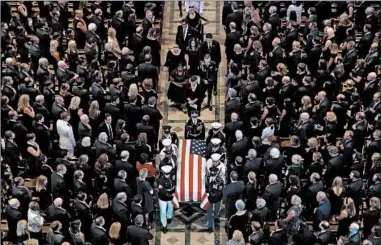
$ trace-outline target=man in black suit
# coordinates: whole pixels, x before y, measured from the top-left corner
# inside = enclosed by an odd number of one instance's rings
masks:
[[[372,157],[374,153],[376,153],[380,152],[381,146],[381,131],[378,129],[374,131],[372,135],[373,139],[373,140],[368,146],[366,149],[367,161],[367,170],[368,170],[370,169],[372,161]]]
[[[298,131],[297,135],[301,141],[301,144],[306,146],[307,144],[308,139],[314,136],[314,124],[312,120],[310,119],[310,115],[306,112],[300,114],[299,122],[298,127]]]
[[[79,192],[74,200],[74,208],[78,218],[81,222],[81,231],[84,233],[85,237],[90,237],[91,233],[92,216],[90,204],[86,203],[87,196],[86,192]]]
[[[211,60],[215,62],[218,68],[221,61],[221,50],[219,41],[213,40],[213,36],[211,33],[207,33],[206,36],[206,40],[202,43],[201,48],[201,53],[204,57],[205,54],[210,54]]]
[[[134,192],[126,182],[127,178],[128,177],[129,179],[133,177],[133,176],[127,176],[127,172],[124,170],[119,170],[117,174],[117,178],[114,179],[114,185],[115,193],[119,193],[122,192],[126,193],[128,197],[133,197],[134,193],[132,192]]]
[[[231,59],[234,52],[234,47],[236,43],[237,45],[240,41],[241,34],[236,29],[236,23],[232,22],[228,24],[230,31],[229,35],[228,33],[225,40],[225,51],[227,59],[228,64],[229,64]]]
[[[286,53],[288,53],[292,51],[292,45],[294,41],[298,41],[299,37],[299,33],[298,32],[297,27],[291,24],[289,24],[288,28],[285,33],[286,33],[285,38],[283,44],[284,50],[285,48]]]
[[[269,215],[270,220],[275,220],[277,215],[277,213],[280,203],[280,197],[282,189],[281,183],[278,181],[278,177],[274,174],[270,174],[268,178],[270,184],[266,186],[263,198],[266,202],[266,204],[270,212]]]
[[[324,125],[325,122],[324,119],[326,116],[327,111],[330,109],[330,102],[326,96],[326,92],[322,91],[320,91],[317,95],[316,100],[317,98],[318,104],[314,106],[313,111],[316,115],[316,122],[321,125]]]
[[[115,135],[113,127],[113,123],[114,119],[113,118],[110,114],[106,112],[104,117],[104,121],[99,125],[98,129],[98,133],[106,132],[108,138],[108,142],[112,144],[113,143],[115,138],[114,135]],[[94,128],[93,130],[95,130]]]
[[[246,162],[244,166],[244,177],[247,181],[247,177],[249,173],[249,172],[253,172],[257,174],[261,174],[262,172],[264,162],[263,158],[257,157],[257,153],[255,149],[251,149],[248,151],[248,155],[246,158]]]
[[[101,50],[102,46],[102,40],[98,34],[96,33],[97,29],[97,25],[94,23],[90,23],[88,27],[88,31],[85,33],[86,37],[86,42],[89,42],[89,40],[94,39],[96,41],[98,48],[98,50]]]
[[[116,37],[119,43],[122,44],[124,39],[126,35],[125,22],[124,24],[123,12],[122,10],[118,10],[115,14],[113,18],[111,23],[113,28],[116,30]]]
[[[102,245],[107,244],[109,243],[108,234],[105,228],[103,227],[105,223],[105,221],[104,217],[100,216],[96,218],[91,226],[91,239],[92,245]]]
[[[354,41],[349,41],[347,45],[347,50],[345,53],[343,57],[343,63],[346,76],[350,73],[355,66],[356,65],[357,57],[357,53]]]
[[[306,62],[309,70],[311,74],[311,76],[314,76],[318,68],[318,64],[319,60],[315,58],[320,56],[322,52],[321,38],[318,36],[317,36],[313,38],[311,42],[312,44],[310,49],[308,49],[304,50],[308,53]]]
[[[22,218],[22,214],[19,209],[20,209],[20,203],[18,199],[14,198],[13,198],[8,201],[8,205],[6,208],[6,213],[8,228],[8,240],[13,243],[16,243],[17,239],[17,233],[16,235],[17,228],[17,224]]]
[[[332,182],[336,176],[342,176],[344,175],[340,172],[342,171],[342,167],[344,167],[344,157],[341,153],[340,155],[338,148],[335,146],[328,146],[327,149],[328,152],[330,157],[328,161],[327,166],[326,179],[327,183],[332,183]]]
[[[305,42],[306,47],[305,49],[306,53],[310,53],[309,52],[313,46],[313,40],[317,37],[319,36],[319,29],[317,27],[317,23],[315,22],[311,22],[308,27],[309,27],[310,30],[306,38]]]
[[[143,81],[147,78],[148,78],[152,79],[153,83],[153,88],[156,88],[158,80],[158,68],[155,66],[151,64],[152,60],[152,55],[150,54],[146,54],[144,57],[144,63],[139,64],[138,69],[138,75],[139,81]]]
[[[242,198],[242,194],[245,187],[243,181],[238,181],[239,177],[237,173],[238,172],[232,171],[230,175],[230,182],[225,188],[223,192],[223,202],[226,203],[226,208],[225,206],[226,212],[226,219],[229,220],[232,215],[235,214],[236,210],[237,210],[235,206],[236,201]]]
[[[93,100],[97,100],[100,108],[104,108],[106,101],[106,92],[102,86],[103,82],[103,78],[101,73],[98,71],[97,71],[91,76],[93,76],[92,78],[93,82],[91,86],[91,90],[93,98]]]
[[[286,245],[288,240],[286,230],[287,225],[286,224],[284,220],[278,219],[275,223],[276,229],[270,233],[270,237],[268,241],[268,245]]]
[[[152,125],[150,125],[150,118],[148,115],[144,115],[142,118],[141,122],[137,123],[136,126],[136,137],[141,133],[146,133],[147,135],[147,142],[151,147],[151,148],[155,149],[158,139],[158,133],[157,133]]]
[[[40,114],[36,114],[35,118],[36,122],[34,128],[36,140],[35,140],[38,144],[42,153],[46,155],[50,155],[49,151],[50,147],[51,137],[50,131],[48,127],[45,123],[45,118],[44,116]]]
[[[234,112],[232,113],[231,114],[231,121],[227,123],[226,124],[223,130],[226,136],[226,143],[227,149],[230,149],[235,139],[235,132],[238,130],[243,130],[244,128],[244,124],[243,122],[238,120],[238,114]]]
[[[131,224],[131,220],[130,213],[128,210],[127,203],[127,196],[125,192],[118,192],[112,203],[113,214],[114,220],[121,223],[121,232],[120,236],[123,240],[124,239],[126,230],[129,225]]]
[[[370,72],[374,71],[376,65],[379,64],[379,59],[380,61],[378,54],[379,54],[378,47],[378,43],[372,43],[368,53],[365,58],[365,74],[367,74]]]
[[[120,160],[117,160],[115,163],[115,170],[119,172],[121,170],[122,170],[126,171],[128,178],[126,179],[126,183],[130,186],[132,190],[135,190],[136,184],[136,178],[138,174],[136,169],[135,164],[131,164],[133,163],[133,159],[130,159],[130,152],[127,150],[123,150],[120,154]]]
[[[105,39],[107,35],[107,31],[104,25],[104,22],[102,10],[99,8],[98,8],[94,10],[94,14],[92,16],[91,15],[90,22],[95,24],[96,26],[96,32],[99,36],[102,39],[100,40],[105,40]]]
[[[187,19],[183,19],[177,29],[176,39],[176,43],[183,52],[185,52],[185,50],[188,45],[190,38],[194,37],[199,38],[200,38],[200,33],[194,28],[188,25],[188,21]]]
[[[62,164],[58,164],[56,168],[56,171],[52,173],[51,178],[51,189],[53,197],[56,198],[61,197],[65,202],[70,200],[68,200],[68,199],[70,195],[70,191],[68,187],[64,177],[67,172],[67,170],[66,166]]]
[[[112,118],[112,128],[114,128],[117,122],[120,117],[120,111],[119,107],[120,99],[118,96],[114,95],[111,98],[111,99],[110,103],[106,103],[105,107],[104,108],[104,113],[106,114],[110,114]],[[113,140],[113,136],[111,139],[109,134],[108,133],[109,138],[112,143]]]
[[[22,123],[22,122],[18,120],[18,113],[15,111],[9,111],[8,115],[9,121],[8,119],[8,123],[4,129],[5,130],[12,130],[10,131],[14,132],[15,136],[14,140],[18,146],[20,150],[25,149],[23,148],[26,144],[26,137],[28,130]]]
[[[278,34],[277,32],[278,30],[279,24],[280,26],[280,21],[279,16],[277,12],[277,7],[275,6],[270,6],[269,11],[270,15],[267,21],[267,23],[271,24],[272,28],[271,29],[274,36]]]
[[[330,217],[331,208],[331,204],[329,200],[324,192],[321,191],[317,193],[316,198],[318,205],[315,210],[314,212],[313,219],[313,227],[314,231],[318,231],[319,229],[319,224],[323,221],[328,221]]]
[[[61,222],[62,226],[62,230],[63,234],[67,234],[68,233],[69,223],[71,219],[71,217],[69,213],[62,207],[63,205],[63,199],[61,198],[56,198],[53,202],[53,204],[48,207],[47,212],[48,221],[52,222],[57,220]]]
[[[20,164],[21,166],[21,161],[22,157],[21,152],[18,146],[15,141],[15,137],[16,137],[15,133],[10,130],[9,130],[5,132],[4,137],[5,145],[5,149],[3,153],[4,161],[9,167],[10,165],[11,171],[13,176],[18,176],[19,169],[18,168]]]
[[[137,100],[136,96],[135,98],[130,97],[129,99],[129,103],[125,103],[124,106],[124,114],[127,128],[127,132],[129,132],[129,135],[135,138],[136,132],[136,125],[141,119],[143,115],[143,111],[141,107],[137,105],[136,106]]]
[[[58,68],[56,71],[56,77],[61,87],[62,83],[69,83],[79,77],[77,74],[71,73],[69,72],[69,68],[67,64],[63,61],[59,61],[58,64]]]
[[[126,240],[132,244],[149,245],[149,240],[153,240],[153,235],[146,229],[142,227],[143,223],[144,223],[144,219],[143,215],[140,214],[135,217],[134,221],[135,225],[130,225],[127,229],[126,236]]]
[[[41,114],[45,119],[44,123],[46,126],[50,126],[50,114],[49,110],[45,107],[44,102],[44,97],[43,95],[39,95],[35,97],[37,98],[36,99],[34,105],[33,103],[33,108],[35,112],[36,116],[37,114]]]
[[[149,116],[151,125],[154,127],[156,133],[158,134],[159,132],[160,122],[163,118],[163,117],[161,113],[157,108],[156,105],[157,101],[156,97],[153,96],[148,99],[148,105],[143,105],[142,108],[143,114]]]
[[[362,198],[360,194],[363,188],[363,180],[362,180],[360,172],[356,170],[352,170],[349,176],[350,181],[346,188],[346,196],[352,198],[354,202],[356,209],[356,213],[359,214],[359,209],[362,204]]]
[[[142,52],[143,48],[143,28],[139,26],[139,27],[136,28],[136,32],[133,34],[129,43],[130,43],[129,47],[133,52],[133,54],[136,60],[138,60],[139,54]]]
[[[154,25],[155,17],[152,11],[151,10],[147,10],[145,14],[145,17],[142,22],[143,36],[145,38],[146,38],[148,33],[151,28],[154,28]]]
[[[232,144],[231,149],[231,155],[229,158],[229,162],[232,163],[237,156],[243,157],[246,156],[247,152],[247,145],[248,141],[247,137],[244,137],[242,132],[241,130],[237,130],[235,133],[235,135],[236,141]]]
[[[60,20],[60,12],[57,10],[53,10],[51,16],[51,24],[52,32],[62,33],[64,32],[64,28],[63,25]]]
[[[272,27],[270,23],[264,23],[263,28],[262,26],[263,33],[264,31],[263,35],[261,35],[260,39],[262,46],[263,50],[263,54],[265,55],[269,53],[272,49],[272,41],[274,36],[272,32]]]
[[[281,41],[277,36],[272,42],[273,49],[272,50],[272,51],[267,54],[267,61],[268,65],[273,69],[271,70],[277,70],[277,65],[280,63],[282,63],[284,56],[284,51],[280,45]]]
[[[243,11],[239,10],[237,2],[232,2],[231,5],[232,13],[228,14],[224,23],[224,26],[227,27],[229,26],[231,22],[232,22],[236,23],[237,27],[237,31],[242,32],[242,28],[241,28],[243,20]],[[225,28],[227,36],[229,34],[231,30],[229,28]]]
[[[370,186],[367,192],[367,199],[369,200],[373,197],[381,198],[381,174],[379,173],[377,173],[372,176],[372,178],[373,184]]]
[[[97,45],[97,40],[94,38],[90,38],[86,40],[86,43],[84,48],[84,52],[86,59],[90,64],[96,61],[97,61],[98,58],[101,52],[99,52],[99,49]]]
[[[99,135],[97,140],[96,140],[94,145],[96,149],[96,158],[98,158],[101,154],[106,153],[110,159],[114,159],[116,156],[116,152],[112,145],[108,143],[108,137],[106,132],[101,132]]]
[[[367,24],[365,24],[363,29],[364,33],[359,41],[357,45],[357,50],[359,58],[365,58],[367,55],[372,44],[373,40],[373,36],[371,30],[371,25]]]
[[[321,221],[318,228],[319,230],[317,234],[316,235],[316,239],[315,244],[324,245],[328,245],[332,239],[331,235],[332,236],[329,224],[330,223],[326,220],[322,220],[324,221]]]

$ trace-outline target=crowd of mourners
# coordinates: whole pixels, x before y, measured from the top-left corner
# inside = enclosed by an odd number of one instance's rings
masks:
[[[212,33],[204,33],[203,1],[185,1],[186,14],[177,29],[176,40],[161,65],[160,25],[163,9],[163,2],[84,2],[9,2],[1,1],[1,112],[2,216],[7,222],[2,225],[2,239],[18,245],[29,244],[71,245],[88,244],[96,245],[113,244],[147,245],[153,236],[150,230],[155,227],[165,233],[174,216],[172,201],[177,179],[179,136],[167,125],[161,125],[162,115],[157,105],[159,87],[169,88],[165,92],[172,106],[188,115],[183,139],[206,140],[206,169],[205,184],[210,204],[206,211],[206,229],[210,232],[225,229],[228,239],[227,245],[262,244],[276,245],[295,244],[381,245],[381,114],[380,5],[370,1],[270,2],[224,2],[222,20],[226,37],[223,49]],[[215,121],[208,133],[200,115],[202,110],[217,110],[219,92],[226,95],[224,124]],[[220,91],[219,78],[226,75],[226,91]],[[168,80],[158,80],[161,72],[168,73]],[[222,217],[226,219],[224,228],[220,225]],[[178,1],[182,19],[182,2]],[[221,67],[228,67],[224,75]]]

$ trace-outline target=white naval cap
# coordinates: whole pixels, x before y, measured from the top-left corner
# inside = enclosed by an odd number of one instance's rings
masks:
[[[166,138],[166,139],[163,140],[162,143],[164,147],[169,147],[170,146],[172,142],[171,139]]]
[[[212,138],[211,141],[212,144],[215,145],[219,145],[221,143],[221,139],[217,138]]]
[[[216,162],[220,160],[221,156],[221,154],[217,153],[215,153],[211,155],[211,157],[212,161]]]
[[[213,122],[211,125],[213,129],[218,129],[223,125],[221,123],[217,122]]]
[[[173,168],[173,167],[169,165],[165,165],[161,167],[161,170],[165,173],[167,174],[171,172]]]

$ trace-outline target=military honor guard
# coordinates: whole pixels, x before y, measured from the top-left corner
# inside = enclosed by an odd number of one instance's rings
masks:
[[[162,142],[163,142],[164,139],[170,139],[172,144],[178,146],[179,142],[178,136],[177,136],[176,132],[171,132],[171,128],[173,128],[169,125],[164,125],[162,126],[163,132],[163,134],[159,141],[159,147],[160,151],[164,147]]]
[[[219,138],[221,141],[221,145],[224,145],[225,143],[225,137],[221,129],[222,125],[221,123],[217,122],[213,122],[211,125],[212,129],[209,130],[206,142],[208,144],[210,143],[212,138]]]
[[[160,167],[167,165],[171,166],[174,169],[176,169],[178,162],[178,155],[177,146],[176,146],[173,144],[170,143],[172,142],[168,139],[164,139],[163,142],[164,148],[161,150],[160,155]]]
[[[219,219],[220,203],[223,197],[223,191],[225,183],[225,167],[220,161],[220,154],[216,153],[212,155],[211,162],[208,166],[208,170],[207,172],[205,184],[206,188],[206,192],[208,195],[208,201],[211,203],[207,210],[207,229],[210,234],[213,230],[214,226],[219,228]]]
[[[167,231],[167,225],[171,223],[173,216],[173,208],[172,201],[176,186],[176,179],[174,174],[173,176],[173,168],[169,165],[165,165],[161,167],[161,172],[160,176],[157,181],[158,191],[158,196],[160,211],[160,222],[162,226],[162,230],[165,234]]]
[[[200,113],[196,110],[192,110],[190,114],[191,114],[191,118],[186,122],[185,129],[185,139],[199,139],[204,140],[205,138],[205,126],[202,120],[198,118],[199,114]]]
[[[208,159],[206,164],[207,170],[208,171],[213,166],[218,168],[219,169],[219,173],[224,180],[225,182],[226,166],[221,160],[221,154],[217,153],[215,153],[211,155],[210,159]]]
[[[217,72],[218,68],[216,62],[211,60],[211,58],[210,54],[205,54],[204,58],[200,63],[199,67],[201,83],[204,89],[207,93],[207,98],[208,96],[207,103],[207,107],[208,107],[211,112],[212,110],[211,102],[212,98],[212,93],[214,88],[215,88],[217,81]]]
[[[208,159],[215,153],[217,153],[221,155],[220,161],[224,163],[226,151],[224,145],[223,147],[221,139],[217,138],[212,138],[210,143],[207,145],[206,154],[206,158]]]

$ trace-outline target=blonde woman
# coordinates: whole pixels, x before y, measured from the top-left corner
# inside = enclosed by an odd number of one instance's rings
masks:
[[[331,46],[334,42],[335,38],[335,33],[333,28],[331,27],[326,27],[324,30],[324,34],[325,36],[323,40],[323,44],[324,46],[322,50],[323,52],[323,56],[325,60],[328,60],[330,53],[329,51]]]
[[[311,98],[308,96],[306,95],[302,97],[301,102],[301,107],[299,108],[299,112],[301,113],[305,112],[309,114],[311,117],[312,113],[312,109],[313,107]]]
[[[92,136],[90,137],[94,140],[98,135],[97,136],[97,131],[98,127],[102,121],[103,121],[101,117],[101,113],[98,101],[97,100],[93,100],[90,105],[89,110],[88,117],[89,115],[89,123],[92,129]]]
[[[81,10],[76,10],[75,13],[75,17],[73,21],[73,23],[75,34],[75,40],[79,49],[83,49],[85,45],[86,39],[85,33],[87,32],[87,29],[85,21],[83,19],[83,11]]]
[[[36,188],[34,194],[39,200],[39,203],[41,210],[46,210],[52,203],[52,196],[48,190],[47,191],[48,181],[47,176],[41,175],[37,177],[36,182]]]
[[[123,243],[122,239],[123,240],[120,236],[121,224],[119,222],[116,222],[112,223],[110,228],[109,231],[109,235],[111,244],[116,245],[122,245]]]
[[[25,127],[30,131],[32,131],[32,126],[33,120],[35,117],[35,113],[33,108],[31,107],[30,102],[30,98],[28,94],[24,94],[20,96],[18,103],[18,110],[17,108],[18,113],[22,114],[22,122]]]
[[[329,70],[330,69],[334,67],[335,61],[339,54],[339,48],[337,44],[336,43],[332,43],[329,49],[329,57],[327,66]]]
[[[72,72],[76,72],[77,71],[78,59],[78,53],[77,44],[75,40],[70,40],[68,43],[68,49],[66,50],[66,54],[67,62],[69,66],[69,68]]]
[[[366,211],[363,214],[363,234],[364,238],[367,238],[371,233],[372,228],[378,223],[380,216],[380,199],[376,197],[372,197],[369,202],[370,208]]]
[[[344,199],[343,204],[343,208],[340,213],[340,215],[335,219],[337,219],[339,224],[338,223],[337,237],[349,235],[349,227],[352,222],[357,221],[356,216],[356,210],[354,202],[352,198],[348,197]]]
[[[29,231],[27,229],[27,225],[28,225],[26,220],[21,220],[17,222],[17,228],[16,232],[17,238],[17,244],[26,244],[26,241],[31,238],[30,237]]]
[[[95,212],[97,216],[101,216],[105,218],[105,223],[104,227],[107,229],[109,226],[110,228],[112,217],[112,210],[110,206],[109,198],[107,194],[108,193],[104,193],[100,195],[97,201],[96,206]]]
[[[142,92],[144,103],[147,104],[150,97],[154,97],[156,98],[158,97],[156,91],[152,88],[154,87],[153,82],[153,80],[149,78],[148,78],[144,80],[142,84]]]
[[[135,98],[136,98],[136,105],[141,106],[143,103],[144,105],[144,97],[141,95],[139,93],[138,87],[136,83],[132,83],[129,88],[128,93],[127,95],[130,102]]]
[[[109,28],[108,31],[108,40],[107,44],[108,48],[108,51],[115,55],[115,56],[117,59],[121,59],[122,51],[120,48],[119,42],[118,41],[116,37],[116,30],[113,28]]]
[[[80,120],[80,116],[83,115],[83,111],[81,107],[80,109],[81,98],[79,96],[75,96],[71,98],[71,101],[69,106],[70,118],[69,123],[74,127],[78,127]],[[79,139],[78,134],[78,130],[74,130],[74,135],[77,140]]]
[[[151,223],[153,217],[152,216],[152,212],[154,211],[153,198],[153,188],[149,182],[145,179],[148,177],[148,171],[145,167],[139,171],[139,176],[137,180],[137,193],[141,195],[143,198],[143,208],[145,216],[147,227],[149,229],[151,229],[150,223]]]
[[[152,160],[153,155],[151,147],[147,142],[148,141],[147,136],[147,134],[143,132],[138,135],[135,147],[136,156],[140,157],[142,153],[144,153],[148,155],[150,160],[151,158]]]
[[[331,203],[331,215],[334,218],[340,214],[342,205],[343,205],[343,198],[345,193],[345,189],[343,186],[343,182],[341,177],[338,176],[333,180],[331,188],[328,189],[327,192],[329,199]]]

